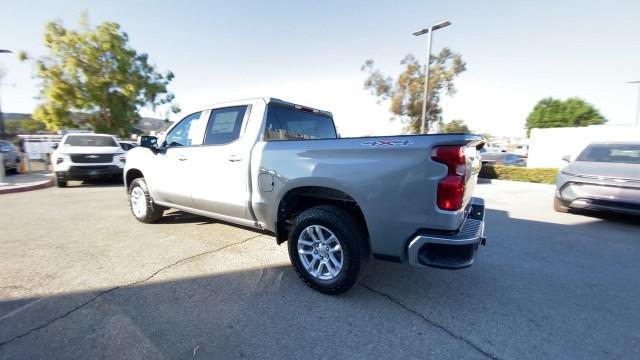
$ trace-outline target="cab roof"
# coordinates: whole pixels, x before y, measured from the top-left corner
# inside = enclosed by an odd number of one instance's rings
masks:
[[[314,108],[308,106],[285,101],[281,99],[273,97],[255,97],[249,98],[214,103],[209,105],[190,109],[189,111],[184,111],[181,113],[181,117],[191,114],[198,111],[205,111],[210,109],[228,106],[236,106],[254,103],[262,100],[265,104],[274,103],[287,107],[299,109],[310,110],[310,111],[320,113],[326,116],[333,118],[333,114],[331,112]]]

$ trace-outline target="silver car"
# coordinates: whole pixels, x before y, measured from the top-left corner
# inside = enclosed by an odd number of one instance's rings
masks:
[[[612,142],[608,143],[593,143],[587,146],[576,159],[561,170],[557,178],[556,195],[554,202],[554,210],[561,212],[566,212],[570,209],[583,209],[614,212],[640,215],[640,142]],[[564,156],[564,161],[570,161],[569,156]]]

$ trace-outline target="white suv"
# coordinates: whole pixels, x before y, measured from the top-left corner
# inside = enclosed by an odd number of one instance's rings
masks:
[[[116,138],[110,135],[100,134],[69,134],[64,136],[60,142],[55,148],[52,158],[56,180],[57,187],[65,187],[68,180],[83,180],[113,178],[111,179],[122,178],[123,170],[125,162],[125,152],[120,146]]]

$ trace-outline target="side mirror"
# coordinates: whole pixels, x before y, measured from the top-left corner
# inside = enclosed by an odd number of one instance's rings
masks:
[[[562,160],[566,162],[571,162],[571,158],[570,155],[566,155],[562,157]]]
[[[52,145],[52,149],[56,150],[59,146],[59,143],[55,143]]]
[[[139,138],[139,142],[140,146],[147,148],[156,148],[157,146],[158,138],[155,136],[140,136]]]

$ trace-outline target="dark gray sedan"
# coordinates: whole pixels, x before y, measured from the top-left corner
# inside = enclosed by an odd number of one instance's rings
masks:
[[[3,155],[5,171],[10,172],[17,173],[19,168],[20,161],[20,157],[18,152],[14,145],[7,141],[0,140],[0,151]]]
[[[557,178],[556,195],[554,202],[554,210],[561,212],[567,212],[570,208],[606,211],[640,215],[640,141],[619,143],[593,143],[587,146],[576,159],[561,170]],[[568,157],[564,157],[565,161],[569,161]]]

